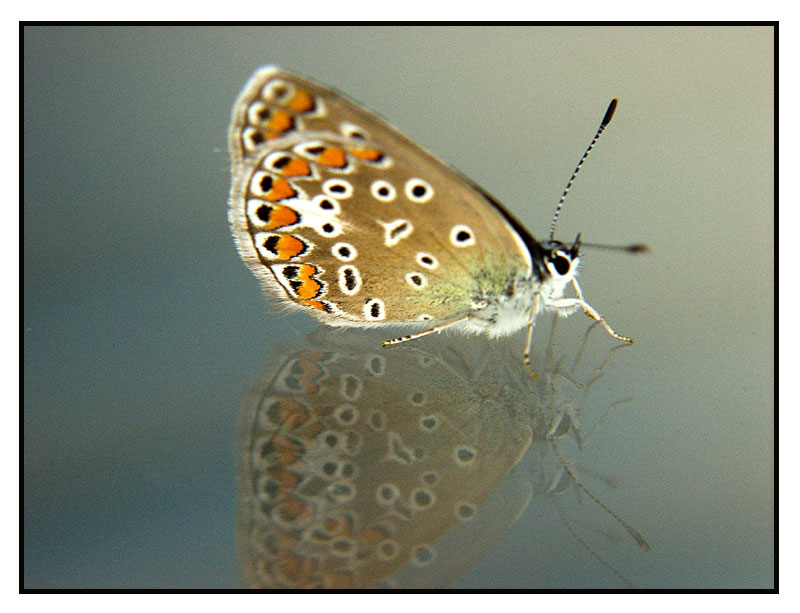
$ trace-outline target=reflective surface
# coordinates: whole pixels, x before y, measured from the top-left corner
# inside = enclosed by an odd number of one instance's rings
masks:
[[[380,351],[381,335],[351,331],[334,333],[324,328],[313,332],[306,348],[271,355],[243,403],[239,444],[239,513],[238,542],[245,584],[252,587],[289,588],[447,587],[475,563],[524,510],[533,489],[540,495],[561,496],[576,483],[577,464],[563,454],[561,438],[572,436],[580,448],[585,443],[578,428],[592,384],[603,374],[600,366],[582,383],[574,380],[584,349],[583,345],[568,367],[552,355],[552,339],[546,356],[535,356],[536,381],[524,370],[517,343],[458,337],[431,339]],[[533,443],[529,456],[501,497],[494,493]],[[645,550],[650,548],[633,528],[627,528]],[[485,503],[491,493],[495,502]]]
[[[637,257],[587,249],[579,278],[586,299],[636,344],[613,354],[587,396],[578,430],[584,437],[601,423],[581,450],[570,433],[556,439],[565,461],[594,495],[644,536],[652,549],[644,553],[617,522],[572,484],[559,496],[545,494],[562,465],[549,443],[534,439],[506,481],[489,518],[505,514],[499,525],[477,530],[487,543],[460,534],[481,518],[455,525],[437,544],[437,559],[464,559],[464,568],[453,573],[454,587],[625,588],[623,578],[638,588],[771,588],[773,579],[773,36],[768,28],[310,28],[227,29],[39,28],[24,30],[24,401],[23,582],[26,587],[225,588],[243,586],[243,567],[237,549],[237,432],[243,398],[265,364],[277,370],[263,385],[273,386],[281,363],[304,349],[312,319],[274,313],[235,252],[225,218],[229,180],[225,138],[232,102],[249,74],[265,62],[285,66],[341,90],[370,108],[494,195],[538,237],[545,236],[559,195],[611,97],[621,99],[613,120],[570,191],[555,238],[612,244],[647,242],[652,253]],[[462,381],[498,370],[494,385],[520,365],[523,340],[516,336],[506,348],[468,337],[450,355],[430,346],[408,347],[441,359],[442,386],[467,394]],[[578,313],[559,323],[553,353],[567,368],[578,354],[589,321]],[[595,330],[573,381],[584,385],[615,343]],[[488,400],[483,405],[521,413],[541,406]],[[548,321],[540,321],[535,346],[540,361],[548,345]],[[507,426],[502,439],[517,453],[519,430]],[[521,399],[528,384],[509,379],[508,386]],[[447,556],[468,544],[483,554]],[[421,377],[402,385],[437,385]]]

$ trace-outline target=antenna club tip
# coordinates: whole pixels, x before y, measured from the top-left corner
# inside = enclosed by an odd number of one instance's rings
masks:
[[[603,118],[600,125],[604,128],[610,123],[616,109],[618,102],[618,98],[611,99],[611,101]]]
[[[627,247],[627,251],[633,254],[645,254],[650,252],[650,247],[645,244],[634,244]]]
[[[601,123],[594,137],[582,156],[577,165],[562,194],[555,211],[551,225],[549,238],[552,242],[562,206],[567,195],[585,160],[593,148],[606,126],[610,121],[613,115],[619,99],[614,98],[609,105]]]

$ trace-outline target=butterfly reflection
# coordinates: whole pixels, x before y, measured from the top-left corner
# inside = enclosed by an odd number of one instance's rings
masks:
[[[572,375],[584,349],[579,350],[571,370],[552,357],[553,338],[546,352],[534,361],[539,377],[533,381],[517,358],[518,343],[479,338],[439,337],[389,349],[378,347],[381,336],[320,328],[310,335],[308,346],[272,356],[244,399],[238,443],[238,547],[244,583],[252,588],[439,588],[448,586],[471,567],[519,517],[534,492],[558,495],[576,483],[602,506],[577,480],[574,463],[559,450],[558,442],[566,437],[585,443],[579,427],[584,398],[615,350],[581,383]],[[528,450],[524,478],[508,480],[508,475]],[[635,538],[642,538],[615,516]],[[565,517],[569,531],[579,537]]]

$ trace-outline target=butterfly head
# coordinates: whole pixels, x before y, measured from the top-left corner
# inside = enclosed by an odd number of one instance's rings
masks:
[[[571,245],[555,240],[549,240],[539,245],[539,270],[543,285],[551,287],[549,294],[554,298],[561,295],[566,285],[575,277],[580,261],[580,233]]]

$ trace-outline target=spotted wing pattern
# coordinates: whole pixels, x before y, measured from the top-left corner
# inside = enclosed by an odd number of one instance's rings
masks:
[[[234,108],[229,137],[232,172],[229,218],[240,254],[259,279],[265,291],[286,304],[304,308],[327,323],[342,325],[366,325],[449,321],[468,312],[482,297],[503,295],[513,278],[531,273],[530,256],[522,240],[500,212],[466,180],[371,113],[333,91],[274,67],[257,72],[246,86]]]

